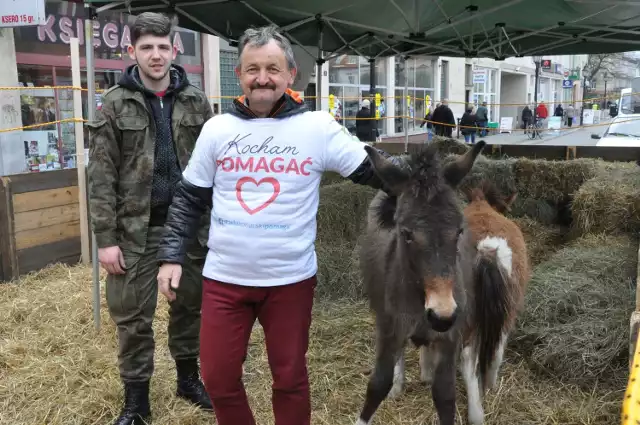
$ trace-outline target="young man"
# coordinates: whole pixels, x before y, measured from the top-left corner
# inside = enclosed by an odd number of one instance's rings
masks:
[[[336,171],[355,182],[379,188],[381,183],[374,173],[362,142],[357,141],[325,111],[310,112],[296,94],[288,89],[296,76],[295,60],[289,41],[270,27],[247,30],[239,41],[239,63],[236,69],[244,95],[234,101],[232,111],[215,117],[205,124],[170,209],[158,258],[163,263],[158,274],[159,290],[170,299],[189,282],[182,282],[184,258],[184,241],[190,237],[206,205],[212,206],[209,248],[204,270],[201,340],[201,363],[203,380],[213,403],[218,425],[255,425],[242,382],[242,368],[253,323],[258,319],[264,329],[270,367],[273,377],[273,409],[277,425],[309,425],[311,411],[306,358],[317,267],[314,245],[321,173],[328,170]]]
[[[172,45],[173,25],[169,18],[158,13],[144,13],[138,16],[131,32],[131,45],[128,49],[129,55],[137,63],[127,68],[119,82],[105,93],[95,121],[90,124],[90,147],[89,174],[91,219],[97,242],[99,261],[107,272],[106,297],[110,314],[117,326],[119,345],[119,368],[125,391],[124,407],[115,425],[137,425],[150,418],[149,383],[154,367],[154,339],[152,324],[157,302],[157,252],[163,227],[174,190],[188,161],[204,122],[213,115],[205,94],[190,84],[183,68],[172,64],[178,50]],[[198,366],[202,271],[209,220],[209,211],[203,211],[202,243],[192,237],[189,241],[189,255],[183,262],[185,281],[170,304],[169,335],[169,348],[177,369],[177,395],[210,410],[211,404],[199,376]]]

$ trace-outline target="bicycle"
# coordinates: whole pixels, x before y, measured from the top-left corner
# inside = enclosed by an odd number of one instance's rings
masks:
[[[543,119],[537,118],[535,122],[536,123],[529,124],[527,128],[527,133],[528,137],[532,140],[536,138],[542,139],[542,134],[544,129],[543,124]]]

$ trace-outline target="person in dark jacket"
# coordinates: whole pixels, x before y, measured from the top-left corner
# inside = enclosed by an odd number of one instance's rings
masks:
[[[448,106],[448,101],[444,99],[441,105],[435,109],[432,118],[434,122],[434,126],[436,133],[436,135],[451,138],[452,136],[453,130],[456,124],[454,114]]]
[[[469,105],[467,108],[460,121],[460,131],[464,136],[466,143],[475,144],[475,138],[478,124],[477,120],[477,116],[473,112],[473,106]]]
[[[377,136],[376,120],[372,119],[372,115],[370,105],[370,101],[364,98],[361,109],[356,113],[356,137],[362,141],[373,142],[376,140]]]
[[[526,104],[522,112],[522,120],[524,127],[524,134],[528,133],[528,129],[529,125],[533,122],[533,113],[531,109]]]
[[[563,117],[564,113],[564,111],[561,104],[558,104],[556,107],[554,112],[554,116],[559,117]]]
[[[185,241],[193,234],[198,219],[207,207],[212,207],[208,252],[204,268],[201,340],[201,359],[202,377],[212,402],[218,425],[255,425],[242,380],[243,364],[254,323],[257,319],[263,327],[273,381],[272,398],[275,423],[279,425],[310,425],[311,406],[306,357],[318,266],[314,249],[319,182],[324,171],[334,171],[356,183],[388,191],[375,172],[366,150],[369,146],[353,137],[326,111],[310,111],[297,94],[289,89],[297,72],[291,43],[273,27],[247,29],[238,42],[239,61],[236,71],[244,94],[234,100],[230,111],[206,121],[173,200],[157,260],[162,263],[158,276],[159,290],[170,300],[175,298],[174,290],[180,290]],[[401,160],[377,150],[392,162],[402,164]]]
[[[428,142],[432,139],[434,130],[433,117],[433,109],[432,109],[428,111],[420,125],[421,130],[426,124],[427,132],[428,136],[427,137]],[[440,106],[440,103],[436,103],[436,108]]]
[[[480,137],[485,137],[487,133],[486,128],[488,124],[488,115],[489,115],[486,101],[483,101],[481,105],[478,108],[475,115],[476,115],[478,125],[480,128]]]

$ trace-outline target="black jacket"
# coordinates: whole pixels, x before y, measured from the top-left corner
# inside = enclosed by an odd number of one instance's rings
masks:
[[[154,171],[151,195],[151,207],[150,226],[163,226],[173,194],[174,188],[181,178],[181,171],[175,149],[171,123],[173,106],[176,94],[185,89],[189,84],[186,71],[178,65],[172,65],[170,72],[170,84],[162,97],[145,87],[140,77],[138,65],[133,64],[126,69],[119,80],[118,85],[142,93],[152,113],[156,130],[156,135],[154,155]]]
[[[165,234],[160,244],[157,256],[158,263],[175,263],[182,264],[186,250],[186,244],[195,232],[199,219],[206,209],[212,207],[212,188],[204,188],[193,185],[184,179],[182,179],[175,192],[165,225]],[[308,109],[304,102],[292,91],[287,91],[271,111],[268,117],[279,118],[291,116],[307,111]],[[357,169],[348,177],[352,182],[384,190],[383,183],[374,172],[373,167],[367,156]],[[233,101],[232,107],[229,113],[242,119],[250,120],[258,117],[245,105],[245,97],[241,96]],[[394,162],[400,163],[400,160],[382,151],[378,150],[385,157],[392,158]]]
[[[465,112],[459,122],[460,126],[460,131],[463,135],[468,134],[475,134],[478,129],[470,127],[477,127],[477,116],[469,112]]]
[[[374,132],[374,128],[376,121],[372,119],[364,119],[367,118],[372,118],[371,109],[363,107],[357,112],[356,117],[356,137],[362,141],[375,141],[377,136]]]

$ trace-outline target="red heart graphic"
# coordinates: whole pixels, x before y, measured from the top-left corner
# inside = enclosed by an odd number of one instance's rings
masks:
[[[280,191],[280,185],[279,181],[272,177],[263,178],[259,181],[257,181],[251,177],[242,177],[237,181],[236,186],[236,195],[237,199],[242,207],[251,215],[252,215],[264,209],[265,208],[276,199]],[[242,197],[242,187],[246,182],[250,182],[259,187],[262,183],[270,183],[273,187],[273,193],[270,198],[261,205],[254,209],[250,208],[244,201]]]

